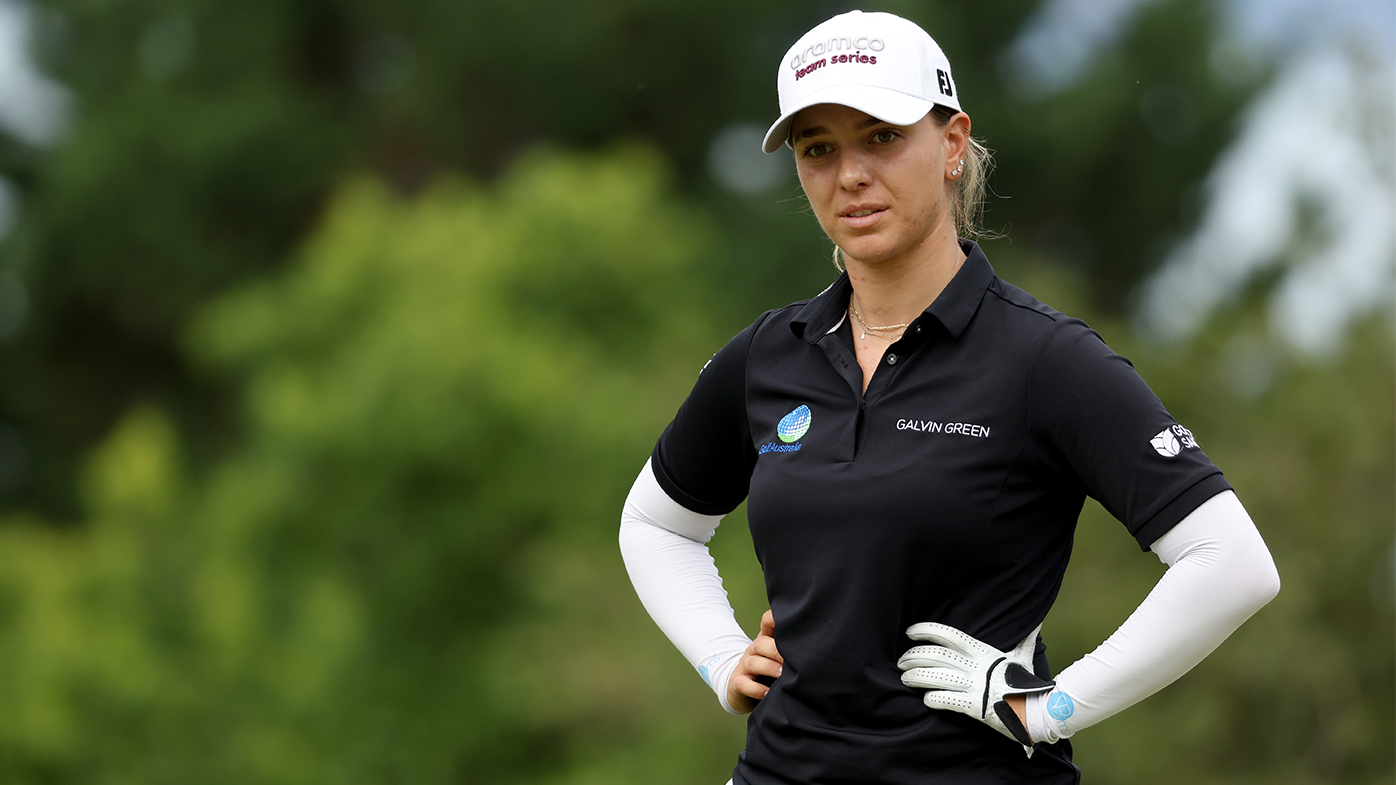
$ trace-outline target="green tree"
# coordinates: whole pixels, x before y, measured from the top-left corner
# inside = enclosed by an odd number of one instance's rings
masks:
[[[725,778],[743,733],[639,609],[614,550],[615,517],[630,479],[707,356],[762,310],[814,294],[833,276],[824,242],[791,180],[770,194],[730,195],[704,176],[708,142],[724,124],[771,119],[773,55],[840,5],[449,3],[430,0],[394,4],[52,0],[36,52],[76,95],[71,132],[50,150],[0,140],[0,167],[23,191],[22,224],[0,249],[0,264],[28,285],[31,319],[0,351],[0,427],[15,425],[29,447],[30,484],[0,499],[0,781],[717,783]],[[926,25],[946,48],[977,130],[999,153],[988,223],[1010,235],[985,245],[1003,276],[1093,324],[1138,367],[1237,485],[1275,553],[1285,585],[1279,598],[1180,684],[1078,737],[1081,763],[1095,782],[1374,782],[1392,777],[1392,679],[1393,352],[1389,322],[1363,325],[1342,355],[1322,363],[1292,358],[1268,342],[1255,291],[1176,349],[1136,345],[1120,320],[1129,288],[1156,263],[1169,232],[1188,229],[1190,187],[1207,169],[1251,87],[1224,87],[1207,71],[1216,7],[1200,0],[1154,2],[1078,83],[1045,100],[1018,97],[1004,86],[998,58],[1037,2],[1005,0],[976,5],[930,1],[880,4]],[[1097,509],[1088,507],[1061,602],[1047,624],[1059,668],[1103,639],[1149,589],[1161,568]],[[740,511],[726,521],[713,544],[742,622],[752,624],[765,605]],[[1273,357],[1273,383],[1242,390],[1227,381],[1257,344]],[[648,140],[598,157],[538,148],[542,139],[596,151],[620,138]],[[1167,125],[1169,108],[1191,107],[1192,135]]]
[[[732,287],[724,317],[736,326],[766,307],[805,296],[827,278],[827,268],[809,262],[822,246],[813,222],[799,214],[799,191],[793,177],[776,192],[743,197],[722,191],[706,177],[708,146],[730,122],[769,123],[776,105],[772,81],[779,53],[814,23],[847,6],[783,1],[757,8],[730,0],[700,5],[628,1],[604,6],[554,2],[481,3],[414,0],[389,4],[207,0],[44,0],[33,53],[73,93],[75,112],[68,134],[43,151],[0,137],[0,170],[20,184],[22,223],[0,249],[0,268],[17,272],[28,287],[30,321],[0,352],[0,425],[14,426],[27,448],[27,482],[0,492],[0,506],[37,509],[53,520],[77,517],[74,477],[84,455],[136,401],[160,400],[185,439],[187,459],[202,465],[230,446],[237,430],[228,389],[194,373],[176,337],[193,312],[220,292],[277,270],[303,241],[346,176],[365,171],[409,196],[451,172],[492,179],[540,140],[593,149],[622,138],[643,138],[671,160],[680,188],[720,217],[724,240],[711,268]],[[1107,52],[1080,84],[1048,100],[1021,100],[1004,86],[998,56],[1039,3],[1032,0],[1000,0],[972,5],[942,0],[890,0],[872,5],[922,22],[945,46],[977,128],[1002,157],[988,222],[1067,264],[1087,267],[1094,305],[1122,308],[1122,294],[1158,260],[1157,237],[1182,225],[1177,208],[1189,185],[1206,171],[1247,92],[1223,89],[1208,79],[1206,54],[1216,26],[1211,4],[1198,0],[1156,2],[1120,45]],[[1140,101],[1159,84],[1191,102],[1197,133],[1176,145],[1156,140],[1141,120]]]
[[[627,584],[614,542],[619,504],[655,435],[712,348],[724,339],[705,320],[701,265],[715,246],[711,225],[671,195],[661,160],[644,148],[628,147],[599,158],[538,152],[492,187],[448,179],[410,203],[371,180],[357,180],[338,193],[319,231],[285,273],[228,294],[203,311],[186,338],[197,366],[241,389],[242,445],[203,471],[188,475],[178,432],[158,403],[134,408],[92,458],[84,475],[85,527],[57,533],[17,520],[1,530],[0,581],[7,611],[0,619],[0,691],[10,707],[0,729],[0,775],[14,782],[78,782],[98,777],[145,782],[523,782],[629,759],[640,771],[671,771],[702,783],[703,742],[730,752],[738,723],[694,724],[674,707],[720,709],[668,672],[678,656],[636,630],[643,615]]]

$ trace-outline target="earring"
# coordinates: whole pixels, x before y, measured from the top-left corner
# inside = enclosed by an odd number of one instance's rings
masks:
[[[953,178],[957,178],[962,174],[965,161],[961,158],[959,165],[956,169],[952,171],[951,176]]]

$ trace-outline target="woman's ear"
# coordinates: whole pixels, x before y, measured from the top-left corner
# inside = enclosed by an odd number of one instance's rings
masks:
[[[971,122],[969,116],[963,112],[958,112],[944,125],[943,130],[946,154],[945,165],[946,175],[952,179],[956,178],[963,172],[962,165],[969,147]]]

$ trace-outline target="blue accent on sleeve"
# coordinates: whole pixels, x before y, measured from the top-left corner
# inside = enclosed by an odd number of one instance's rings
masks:
[[[1074,703],[1070,696],[1063,692],[1054,692],[1048,697],[1047,709],[1049,714],[1052,718],[1060,721],[1070,718],[1074,713]]]
[[[712,688],[711,675],[711,668],[717,664],[719,657],[715,654],[710,660],[698,667],[699,674],[708,685]]]

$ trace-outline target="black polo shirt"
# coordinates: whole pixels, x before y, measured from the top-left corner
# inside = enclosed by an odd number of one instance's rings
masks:
[[[716,354],[654,449],[652,465],[659,484],[679,503],[700,514],[726,514],[747,498],[750,527],[774,617],[784,673],[749,718],[747,745],[734,772],[735,785],[1077,783],[1067,744],[1041,745],[1030,760],[1017,744],[970,717],[924,707],[921,692],[902,685],[895,661],[911,645],[904,630],[917,621],[945,623],[1007,651],[1045,618],[1059,590],[1079,512],[1088,493],[1118,517],[1144,548],[1229,484],[1133,370],[1082,321],[1066,317],[997,277],[977,244],[961,241],[968,258],[945,290],[886,352],[864,395],[846,312],[851,289],[846,275],[814,299],[767,313]],[[1035,665],[1040,675],[1050,674],[1040,641]]]

